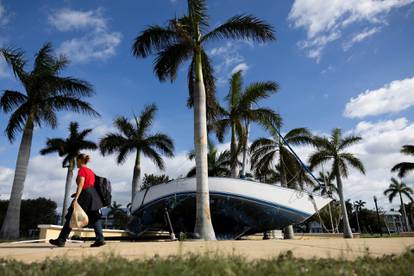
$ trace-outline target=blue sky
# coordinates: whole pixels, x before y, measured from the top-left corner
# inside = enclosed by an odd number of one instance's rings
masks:
[[[414,89],[414,5],[412,0],[391,0],[385,1],[363,0],[336,1],[328,6],[327,1],[317,0],[275,1],[267,0],[222,0],[208,2],[211,26],[216,26],[231,16],[242,13],[250,13],[267,21],[276,28],[277,42],[263,45],[248,42],[226,41],[206,45],[214,61],[218,83],[218,98],[222,100],[228,89],[227,81],[232,71],[239,67],[245,69],[245,82],[276,80],[281,88],[278,93],[261,104],[278,110],[283,117],[285,130],[298,127],[307,127],[316,133],[329,133],[332,128],[339,127],[345,131],[363,136],[365,141],[354,149],[366,164],[368,173],[365,177],[353,172],[348,180],[347,195],[355,200],[362,198],[368,202],[375,191],[379,197],[390,178],[389,168],[396,162],[408,159],[398,153],[400,146],[414,141],[413,109]],[[33,142],[32,158],[25,193],[25,197],[38,196],[47,193],[60,203],[65,172],[60,167],[57,156],[42,157],[37,154],[48,137],[64,137],[70,120],[79,121],[82,127],[93,127],[95,131],[92,138],[97,139],[111,129],[112,118],[118,115],[130,116],[141,111],[146,104],[156,103],[159,109],[153,130],[167,133],[175,140],[177,159],[167,161],[167,173],[175,177],[184,173],[192,164],[185,157],[185,152],[193,147],[192,111],[186,107],[186,66],[182,68],[175,83],[159,83],[152,71],[152,59],[135,59],[131,54],[132,40],[149,24],[163,24],[169,19],[184,12],[186,8],[185,0],[121,1],[15,1],[0,0],[0,45],[20,47],[26,52],[30,65],[35,52],[47,41],[52,42],[57,52],[66,54],[72,63],[64,73],[89,81],[97,94],[90,100],[103,117],[96,119],[74,114],[61,113],[59,129],[37,129]],[[0,198],[8,198],[17,150],[18,140],[11,146],[4,135],[0,135]],[[132,172],[129,161],[122,168],[115,165],[112,157],[103,159],[96,154],[95,170],[111,174],[118,185],[119,201],[126,203]],[[0,60],[0,89],[20,89],[9,68]],[[0,114],[0,127],[3,132],[9,115]],[[254,126],[252,139],[267,134]],[[144,165],[144,172],[157,172],[150,163]],[[55,183],[53,192],[44,188],[48,183]],[[305,160],[310,149],[299,149]],[[406,181],[411,184],[414,179],[409,177]]]

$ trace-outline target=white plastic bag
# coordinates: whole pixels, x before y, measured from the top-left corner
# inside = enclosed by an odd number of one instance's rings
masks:
[[[71,216],[70,223],[70,228],[80,228],[84,227],[88,225],[89,221],[88,217],[86,213],[77,202],[74,202],[73,208],[73,212]]]

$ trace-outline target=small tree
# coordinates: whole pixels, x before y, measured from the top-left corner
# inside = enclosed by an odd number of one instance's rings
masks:
[[[359,201],[355,201],[353,205],[354,205],[355,212],[357,225],[358,229],[358,232],[361,233],[360,223],[359,222],[359,218],[358,216],[361,209],[365,206],[366,202],[361,200],[357,200]]]
[[[412,201],[413,201],[413,190],[409,187],[403,181],[399,181],[394,178],[391,178],[391,182],[389,186],[389,188],[384,191],[384,195],[388,196],[388,198],[390,202],[391,203],[395,197],[395,196],[399,195],[400,200],[401,208],[403,212],[404,222],[406,231],[411,231],[411,229],[406,212],[405,207],[402,196],[404,195]]]
[[[312,139],[318,150],[309,157],[310,169],[312,169],[329,161],[333,162],[331,170],[335,175],[338,191],[339,198],[341,203],[343,216],[343,226],[344,238],[351,238],[353,237],[351,228],[349,222],[347,208],[344,197],[342,179],[348,176],[348,166],[352,167],[358,170],[365,175],[365,169],[361,161],[353,154],[345,151],[346,148],[359,142],[363,139],[357,136],[351,136],[343,137],[341,129],[337,128],[332,131],[330,138],[320,137],[317,136]]]
[[[115,119],[114,124],[118,131],[118,133],[110,133],[103,137],[99,145],[102,155],[117,153],[117,163],[121,164],[125,162],[128,154],[135,152],[135,161],[134,165],[132,183],[131,202],[133,202],[135,195],[140,190],[141,172],[141,154],[152,160],[157,167],[163,171],[165,167],[161,153],[168,157],[173,157],[174,145],[172,140],[168,135],[161,133],[149,134],[157,108],[155,105],[148,105],[142,112],[139,117],[134,116],[134,123],[131,123],[126,117],[119,117]]]

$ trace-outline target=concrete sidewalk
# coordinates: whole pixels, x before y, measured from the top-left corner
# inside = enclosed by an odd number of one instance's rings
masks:
[[[58,248],[42,243],[16,244],[4,243],[0,244],[0,258],[13,259],[29,263],[42,261],[48,258],[63,257],[71,259],[77,259],[88,256],[103,256],[111,254],[119,255],[128,259],[136,259],[151,258],[155,256],[164,257],[175,255],[214,253],[225,255],[241,255],[250,260],[276,257],[290,250],[295,257],[308,258],[337,258],[354,259],[368,254],[373,257],[379,257],[385,255],[404,253],[406,250],[414,248],[414,238],[409,238],[365,238],[346,240],[341,238],[335,239],[285,240],[277,240],[255,241],[248,240],[236,241],[217,241],[211,242],[197,241],[175,242],[108,242],[106,246],[99,248],[90,248],[90,243],[67,243],[66,248]]]

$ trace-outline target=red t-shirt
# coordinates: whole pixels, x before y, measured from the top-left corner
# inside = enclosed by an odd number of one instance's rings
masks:
[[[92,170],[91,170],[85,166],[82,166],[78,171],[78,176],[76,177],[84,177],[85,179],[84,184],[82,190],[84,190],[90,187],[93,187],[95,182],[95,175]]]

